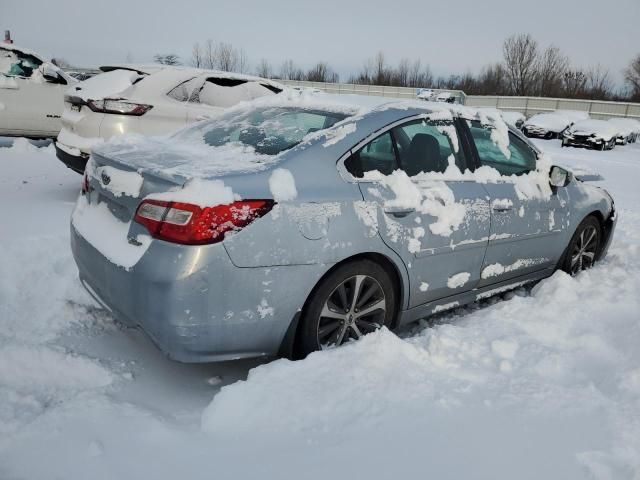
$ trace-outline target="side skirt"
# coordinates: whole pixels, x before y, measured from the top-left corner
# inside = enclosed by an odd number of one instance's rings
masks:
[[[541,280],[550,276],[554,273],[555,268],[549,268],[539,271],[517,277],[508,280],[447,297],[437,300],[406,310],[399,312],[399,316],[397,325],[400,326],[449,310],[473,303],[480,300],[517,288],[523,285]]]

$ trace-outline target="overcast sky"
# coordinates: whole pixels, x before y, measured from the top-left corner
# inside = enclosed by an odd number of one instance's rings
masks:
[[[542,0],[523,2],[519,0],[420,0],[367,1],[239,0],[218,1],[192,0],[0,0],[0,30],[10,29],[16,43],[46,55],[61,57],[76,65],[89,66],[125,61],[128,54],[135,62],[149,62],[155,53],[176,53],[188,64],[193,43],[209,39],[228,42],[245,50],[253,67],[262,58],[267,58],[277,69],[283,60],[291,58],[302,67],[308,67],[318,60],[327,61],[345,82],[349,74],[360,69],[366,59],[381,49],[393,64],[403,56],[428,63],[436,74],[462,73],[468,70],[475,72],[484,64],[500,60],[502,41],[512,33],[531,33],[542,45],[557,44],[578,67],[599,63],[608,66],[616,81],[621,82],[621,71],[635,54],[640,53],[640,0]]]

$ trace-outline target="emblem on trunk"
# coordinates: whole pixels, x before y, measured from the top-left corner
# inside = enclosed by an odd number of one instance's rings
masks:
[[[108,185],[110,183],[111,179],[111,177],[107,174],[103,172],[101,174],[101,180],[104,185]]]

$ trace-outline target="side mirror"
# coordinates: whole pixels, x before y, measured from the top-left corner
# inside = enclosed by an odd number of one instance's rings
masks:
[[[47,82],[61,84],[66,84],[66,81],[60,76],[59,72],[56,67],[49,64],[45,63],[40,68],[42,75]]]
[[[570,175],[568,171],[558,166],[552,166],[550,172],[549,176],[550,180],[550,185],[553,187],[563,187],[568,184],[570,179]]]

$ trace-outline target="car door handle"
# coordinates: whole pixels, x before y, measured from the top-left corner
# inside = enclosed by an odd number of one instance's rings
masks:
[[[387,207],[389,208],[385,208],[385,213],[392,215],[396,217],[401,218],[406,216],[414,212],[415,212],[415,208],[399,207]]]
[[[512,208],[511,206],[501,205],[495,205],[492,207],[494,211],[499,212],[506,212],[512,210]]]

